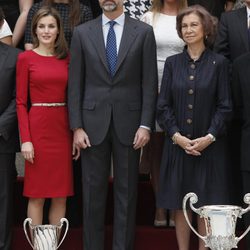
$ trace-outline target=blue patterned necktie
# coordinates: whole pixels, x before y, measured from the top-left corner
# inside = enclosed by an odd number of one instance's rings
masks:
[[[115,73],[117,60],[117,53],[116,36],[113,28],[116,23],[115,21],[109,21],[110,26],[107,37],[106,50],[106,55],[109,68],[111,76],[113,77]]]

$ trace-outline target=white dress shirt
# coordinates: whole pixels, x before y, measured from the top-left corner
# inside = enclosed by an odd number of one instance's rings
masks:
[[[115,21],[116,23],[113,28],[114,28],[115,33],[116,37],[117,53],[118,54],[121,41],[121,39],[124,27],[125,19],[125,15],[124,13],[117,18],[112,21]],[[103,14],[102,17],[102,23],[103,33],[105,46],[106,48],[107,37],[110,26],[109,21],[111,21],[110,19]]]

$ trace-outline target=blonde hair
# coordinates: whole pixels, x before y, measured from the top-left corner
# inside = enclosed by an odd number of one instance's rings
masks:
[[[157,13],[161,12],[162,9],[164,4],[164,0],[153,0],[152,3],[151,9],[150,9],[153,13]],[[176,0],[178,3],[178,11],[179,11],[187,7],[188,6],[187,4],[187,0]]]

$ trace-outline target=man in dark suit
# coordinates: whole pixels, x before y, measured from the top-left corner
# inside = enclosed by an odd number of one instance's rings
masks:
[[[15,173],[15,153],[19,148],[17,124],[15,98],[15,66],[18,53],[18,50],[0,42],[0,114],[0,250],[10,250],[11,238],[11,229],[12,209],[13,189]],[[0,7],[0,29],[3,22],[3,14]]]
[[[150,131],[154,123],[154,118],[157,90],[156,45],[152,27],[141,22],[124,15],[123,10],[123,0],[98,0],[103,11],[103,15],[94,20],[79,26],[75,29],[71,46],[71,58],[69,74],[68,101],[70,121],[71,127],[74,131],[74,146],[82,148],[82,165],[84,208],[84,250],[102,250],[104,246],[104,222],[108,182],[110,171],[111,157],[113,161],[114,177],[114,204],[113,250],[132,250],[134,238],[137,191],[137,184],[140,149],[149,141]]]
[[[235,108],[235,112],[241,121],[241,125],[240,129],[241,135],[241,170],[243,185],[243,194],[250,193],[250,87],[249,83],[250,75],[250,53],[241,56],[234,61],[233,68],[233,74],[232,87],[233,99]],[[247,228],[250,224],[250,214],[246,213],[244,216],[245,225]],[[247,237],[247,249],[250,250],[250,234],[247,234],[246,239]]]
[[[250,49],[250,39],[248,31],[248,13],[247,8],[250,8],[250,0],[245,0],[246,6],[239,9],[228,12],[223,13],[221,17],[219,25],[218,32],[214,46],[214,50],[219,53],[225,56],[232,62],[238,57],[243,54],[247,53]]]
[[[250,50],[250,34],[248,29],[249,17],[250,0],[245,0],[245,6],[241,8],[222,14],[219,26],[217,37],[214,46],[214,50],[219,53],[227,57],[231,61],[231,66],[237,58],[249,52]],[[230,125],[228,132],[228,141],[230,153],[231,161],[231,166],[229,166],[229,170],[232,176],[231,186],[229,191],[231,195],[233,204],[237,204],[241,205],[243,201],[242,199],[245,192],[247,188],[242,187],[243,178],[241,177],[245,175],[245,171],[242,172],[242,166],[240,170],[240,165],[244,164],[241,160],[244,160],[242,156],[243,152],[246,148],[240,148],[239,145],[242,145],[241,138],[243,138],[241,135],[242,130],[241,127],[241,122],[239,118],[238,110],[235,110],[233,119]],[[250,223],[250,218],[246,222],[247,227]],[[232,91],[235,96],[235,87]],[[250,237],[249,239],[249,250],[250,248]],[[247,175],[243,179],[250,177]],[[242,77],[246,77],[245,73]],[[236,81],[234,79],[234,86]],[[248,238],[250,235],[248,233]],[[249,64],[249,61],[246,63]],[[250,179],[248,179],[249,183]]]

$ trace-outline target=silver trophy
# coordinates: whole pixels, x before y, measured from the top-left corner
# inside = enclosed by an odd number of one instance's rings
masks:
[[[245,209],[238,206],[228,205],[213,205],[203,206],[197,209],[193,207],[193,204],[197,203],[198,199],[197,195],[194,193],[189,193],[184,196],[183,202],[183,209],[184,215],[188,225],[195,234],[201,239],[205,242],[205,246],[213,250],[230,250],[237,247],[238,242],[250,231],[250,225],[246,230],[240,237],[236,237],[235,233],[237,218],[241,218],[243,214],[247,213],[250,209],[250,193],[247,193],[244,197],[244,202],[249,206]],[[189,198],[190,200],[190,208],[202,218],[204,218],[206,229],[206,236],[202,236],[195,230],[190,222],[187,214],[186,205]]]
[[[60,221],[59,225],[33,225],[32,223],[32,219],[30,218],[26,218],[23,224],[23,228],[25,233],[25,235],[29,243],[33,250],[54,250],[58,249],[64,240],[66,236],[69,227],[69,223],[67,219],[63,217]],[[65,224],[65,229],[64,233],[62,237],[61,236],[60,238],[62,229],[64,222]],[[29,233],[27,231],[27,224],[29,225],[28,229]]]

